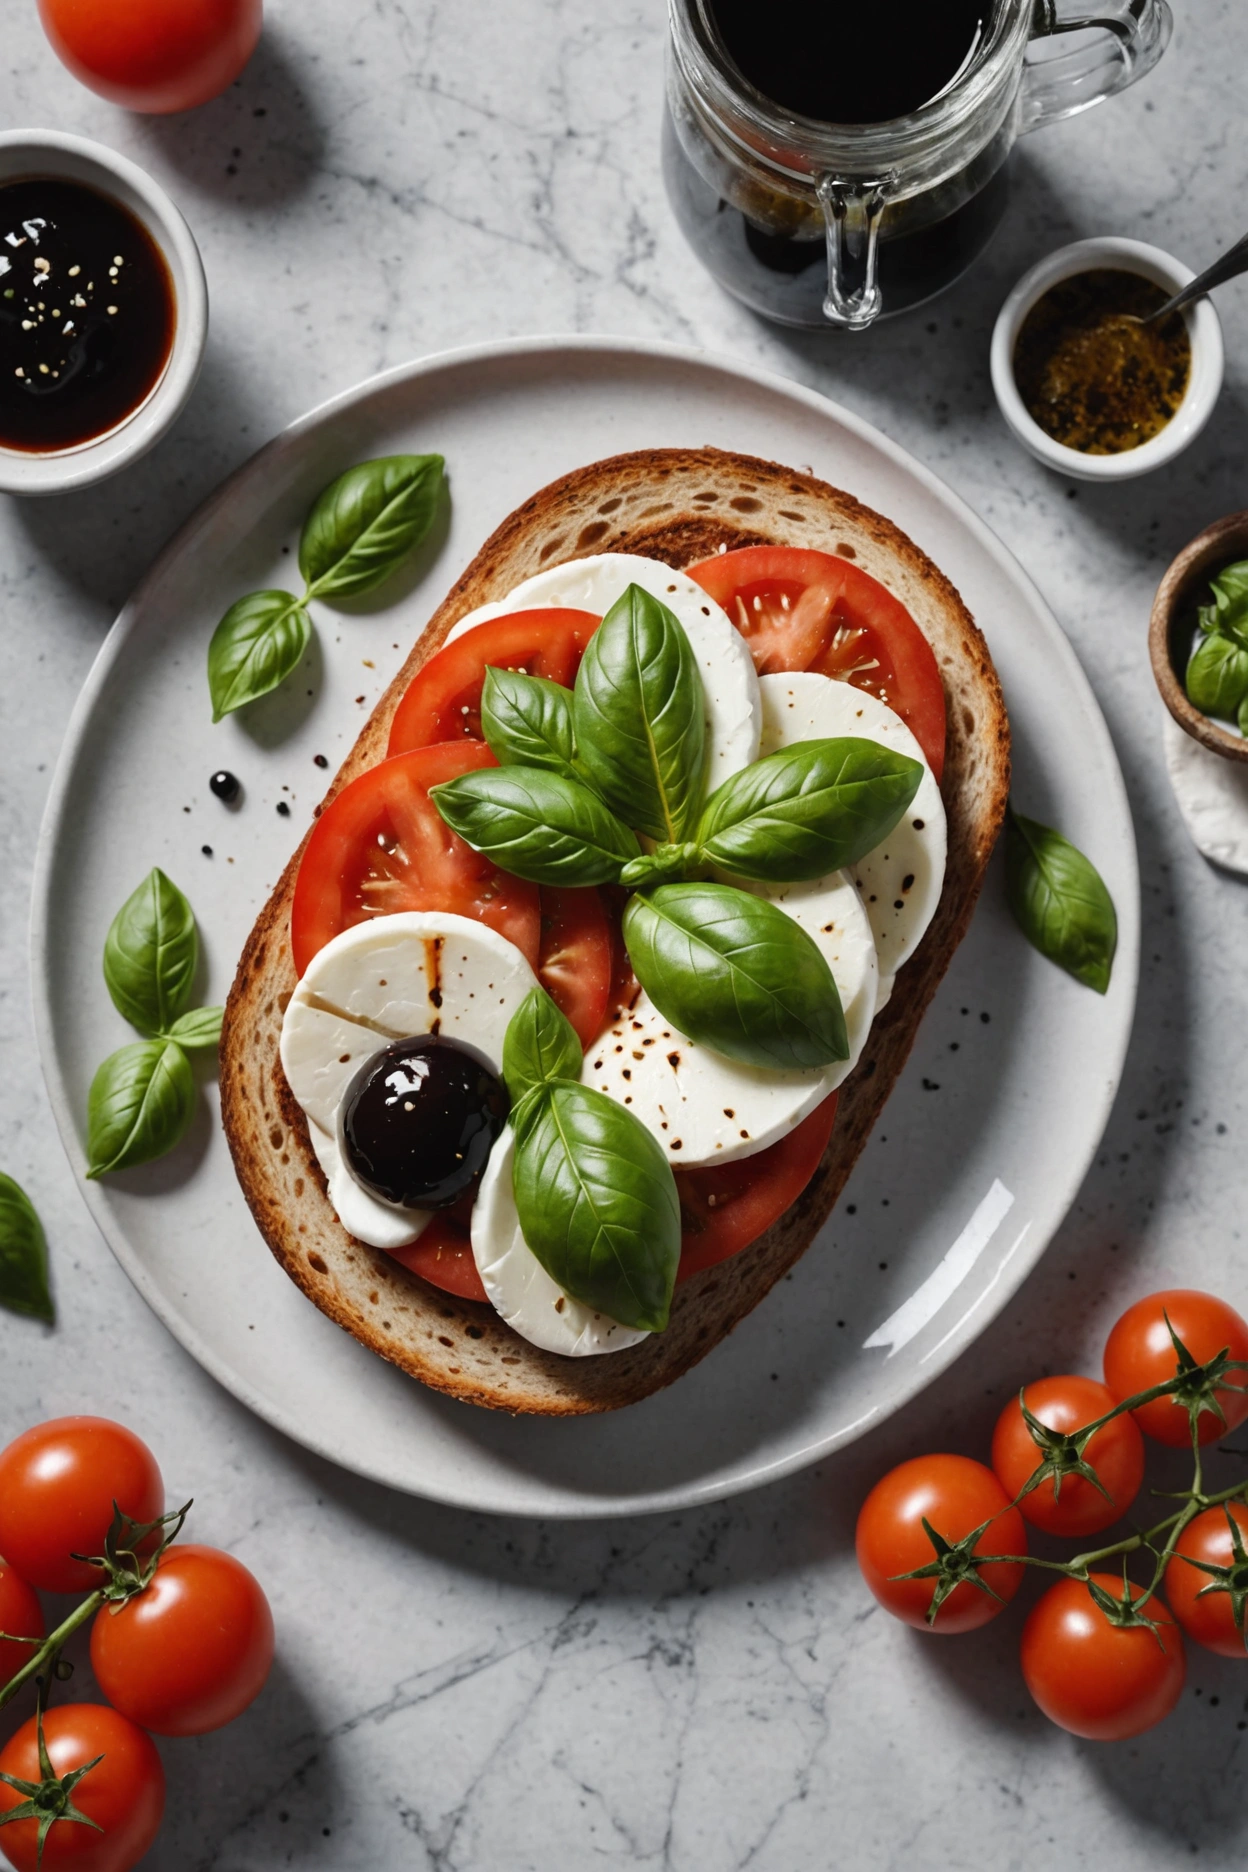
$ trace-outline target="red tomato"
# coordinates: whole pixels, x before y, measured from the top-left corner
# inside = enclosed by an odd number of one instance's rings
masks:
[[[169,1736],[195,1736],[225,1726],[250,1705],[267,1681],[274,1653],[274,1626],[266,1596],[249,1570],[230,1554],[203,1545],[178,1543],[162,1554],[150,1585],[118,1607],[106,1606],[95,1616],[91,1637],[91,1662],[99,1687],[116,1709],[146,1730]]]
[[[976,1554],[1025,1554],[1026,1534],[1023,1522],[990,1468],[957,1454],[930,1454],[900,1464],[875,1485],[859,1513],[855,1538],[858,1563],[869,1588],[887,1612],[913,1626],[943,1634],[966,1632],[991,1621],[1017,1592],[1026,1569],[1022,1563],[987,1565],[978,1574],[997,1598],[966,1582],[955,1585],[930,1626],[925,1622],[936,1582],[933,1578],[905,1580],[896,1576],[930,1564],[937,1554],[922,1524],[924,1519],[951,1545],[985,1522],[989,1523],[971,1551]]]
[[[128,1872],[150,1848],[158,1832],[164,1808],[165,1782],[160,1758],[150,1738],[123,1715],[106,1705],[73,1704],[51,1708],[43,1718],[44,1737],[54,1772],[60,1778],[103,1756],[71,1791],[72,1803],[102,1830],[73,1821],[58,1819],[48,1831],[42,1855],[42,1872]],[[31,1783],[41,1783],[35,1719],[31,1717],[0,1751],[0,1772]],[[39,1821],[25,1818],[0,1827],[0,1847],[18,1872],[37,1872]],[[27,1797],[0,1781],[0,1817]]]
[[[125,109],[152,114],[175,113],[207,102],[233,83],[255,50],[262,24],[262,0],[38,0],[41,19],[52,48],[74,76],[91,90]]]
[[[1110,1333],[1104,1353],[1104,1380],[1118,1402],[1176,1376],[1178,1361],[1166,1320],[1196,1362],[1205,1363],[1226,1348],[1233,1359],[1248,1360],[1248,1325],[1228,1304],[1199,1290],[1178,1289],[1157,1293],[1138,1302],[1123,1314]],[[1151,1401],[1132,1413],[1141,1430],[1159,1442],[1176,1448],[1190,1445],[1189,1413],[1172,1395]],[[1212,1412],[1203,1412],[1198,1424],[1198,1442],[1205,1445],[1237,1427],[1248,1415],[1248,1372],[1237,1372],[1215,1394],[1226,1418],[1225,1427]]]
[[[1177,1704],[1185,1679],[1185,1654],[1181,1632],[1157,1598],[1150,1599],[1143,1613],[1158,1626],[1116,1627],[1095,1602],[1084,1582],[1066,1577],[1050,1588],[1030,1612],[1021,1637],[1021,1666],[1028,1689],[1044,1714],[1064,1729],[1089,1740],[1115,1740],[1137,1735],[1161,1721]],[[1090,1577],[1116,1600],[1121,1597],[1122,1579],[1106,1573]]]
[[[827,1146],[834,1124],[839,1094],[833,1093],[787,1136],[753,1156],[720,1165],[674,1173],[681,1206],[682,1248],[677,1284],[693,1274],[737,1254],[753,1242],[796,1201],[813,1176]]]
[[[480,702],[487,667],[515,670],[571,687],[585,647],[601,620],[595,615],[571,608],[551,607],[518,612],[478,625],[436,653],[416,675],[399,705],[392,723],[388,751],[390,755],[465,736],[481,739]]]
[[[100,1578],[99,1571],[70,1554],[101,1555],[115,1503],[137,1523],[153,1521],[164,1512],[164,1485],[155,1459],[145,1444],[124,1426],[99,1417],[73,1416],[52,1420],[26,1431],[0,1452],[0,1552],[29,1584],[50,1591],[68,1593],[94,1589]]]
[[[26,1638],[38,1641],[44,1637],[46,1628],[40,1603],[34,1591],[13,1567],[0,1560],[0,1630],[14,1640]],[[19,1669],[29,1661],[38,1645],[0,1641],[0,1685],[6,1684]]]
[[[317,952],[338,933],[372,916],[402,911],[441,910],[481,920],[517,945],[536,968],[541,938],[538,886],[500,871],[488,858],[476,853],[445,824],[429,797],[429,788],[472,770],[498,765],[483,743],[442,743],[384,761],[343,788],[317,820],[300,863],[291,914],[291,937],[296,967],[301,975]]]
[[[1129,1415],[1123,1414],[1099,1430],[1086,1445],[1083,1459],[1093,1468],[1112,1499],[1108,1502],[1092,1483],[1077,1474],[1064,1475],[1056,1500],[1052,1479],[1047,1479],[1019,1500],[1019,1510],[1029,1523],[1052,1534],[1078,1537],[1105,1529],[1126,1512],[1143,1482],[1145,1459],[1142,1437]],[[1045,1378],[1026,1387],[1025,1400],[1028,1408],[1046,1427],[1071,1434],[1112,1410],[1116,1401],[1104,1385],[1085,1377],[1070,1375]],[[993,1433],[991,1463],[1009,1497],[1016,1498],[1042,1459],[1042,1453],[1033,1440],[1016,1396],[1004,1407]]]
[[[748,642],[759,674],[788,671],[811,671],[844,680],[880,698],[905,720],[919,742],[938,782],[942,776],[946,733],[945,697],[933,649],[905,607],[878,581],[838,555],[763,545],[720,554],[686,570],[724,609]]]
[[[1169,1606],[1187,1636],[1213,1652],[1243,1660],[1248,1655],[1243,1628],[1235,1622],[1233,1594],[1248,1594],[1248,1562],[1236,1557],[1228,1512],[1239,1531],[1240,1551],[1248,1550],[1248,1508],[1239,1502],[1208,1509],[1194,1517],[1176,1543],[1175,1555],[1167,1565],[1164,1584]],[[1229,1570],[1227,1579],[1220,1581],[1191,1561]]]
[[[417,1240],[391,1251],[393,1258],[434,1286],[459,1298],[488,1303],[488,1297],[473,1256],[470,1233],[471,1195],[444,1210],[434,1214]]]
[[[541,948],[537,972],[542,984],[575,1029],[583,1048],[587,1049],[604,1029],[609,1012],[614,960],[612,919],[599,892],[593,888],[541,887]]]

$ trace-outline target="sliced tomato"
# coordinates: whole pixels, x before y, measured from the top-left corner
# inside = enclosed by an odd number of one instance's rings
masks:
[[[538,974],[543,986],[574,1027],[583,1048],[588,1048],[603,1030],[607,1019],[614,964],[613,921],[597,888],[541,888],[541,946]]]
[[[939,782],[943,768],[946,729],[945,694],[933,650],[906,608],[880,582],[837,554],[762,545],[720,554],[686,570],[723,608],[748,642],[759,674],[807,670],[844,680],[880,698],[907,722]]]
[[[737,1254],[752,1243],[795,1202],[812,1178],[827,1146],[835,1121],[838,1093],[831,1094],[785,1138],[753,1156],[703,1168],[675,1172],[682,1217],[682,1250],[676,1283]]]
[[[415,676],[394,716],[388,750],[390,755],[461,737],[481,739],[480,702],[487,667],[517,670],[571,687],[585,647],[601,620],[591,613],[564,607],[546,607],[513,613],[477,626],[436,653]]]
[[[383,761],[344,788],[318,819],[300,865],[292,906],[291,937],[295,963],[300,976],[323,946],[342,931],[378,914],[437,909],[480,920],[517,945],[536,968],[540,953],[541,923],[538,887],[503,872],[461,840],[442,820],[429,796],[429,788],[469,771],[498,764],[485,744],[466,740],[427,747]]]
[[[391,1252],[394,1259],[432,1285],[459,1298],[488,1303],[488,1297],[473,1256],[470,1234],[470,1219],[473,1199],[470,1195],[446,1210],[436,1213],[416,1240]]]

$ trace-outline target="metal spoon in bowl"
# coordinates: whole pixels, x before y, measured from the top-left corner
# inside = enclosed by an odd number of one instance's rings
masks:
[[[1206,294],[1214,287],[1248,271],[1248,235],[1245,235],[1219,259],[1148,316],[1134,321],[1145,327],[1151,326]]]

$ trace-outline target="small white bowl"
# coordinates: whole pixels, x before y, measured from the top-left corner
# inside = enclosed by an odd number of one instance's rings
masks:
[[[85,487],[114,473],[140,457],[168,430],[186,403],[198,375],[206,343],[208,319],[207,289],[200,254],[185,220],[164,191],[139,166],[98,143],[73,135],[41,129],[0,132],[0,183],[41,176],[81,182],[114,199],[139,220],[165,258],[173,287],[175,311],[173,344],[164,371],[143,403],[116,427],[83,444],[53,452],[29,452],[0,447],[0,491],[23,495],[48,495]]]
[[[1156,247],[1130,239],[1106,236],[1083,240],[1055,251],[1025,274],[1007,298],[995,323],[991,347],[991,377],[1000,409],[1015,436],[1037,459],[1068,477],[1097,482],[1128,480],[1143,475],[1174,459],[1195,439],[1211,416],[1222,386],[1224,358],[1221,324],[1209,298],[1202,299],[1183,311],[1190,337],[1192,357],[1189,384],[1173,419],[1154,437],[1136,448],[1109,455],[1091,455],[1056,442],[1029,415],[1014,380],[1013,355],[1019,329],[1034,305],[1054,285],[1095,267],[1135,272],[1173,294],[1191,281],[1194,271]]]

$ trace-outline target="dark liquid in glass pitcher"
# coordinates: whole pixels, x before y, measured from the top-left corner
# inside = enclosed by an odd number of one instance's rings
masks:
[[[904,118],[954,87],[973,64],[993,29],[993,0],[772,0],[705,0],[704,17],[726,66],[783,112],[796,114],[815,124],[878,128]],[[827,273],[826,232],[817,213],[795,214],[780,192],[770,198],[765,186],[746,199],[717,184],[714,162],[700,159],[696,131],[681,133],[669,115],[663,144],[667,190],[684,233],[716,278],[763,315],[794,324],[821,323]],[[1008,195],[1007,159],[1014,134],[1012,125],[987,139],[961,166],[927,189],[890,199],[879,223],[878,282],[884,308],[891,313],[923,303],[956,280],[984,248],[1004,213]]]
[[[824,123],[871,124],[907,115],[945,90],[964,69],[982,40],[988,10],[984,0],[877,0],[767,0],[710,0],[708,14],[730,58],[748,82],[783,108]]]

